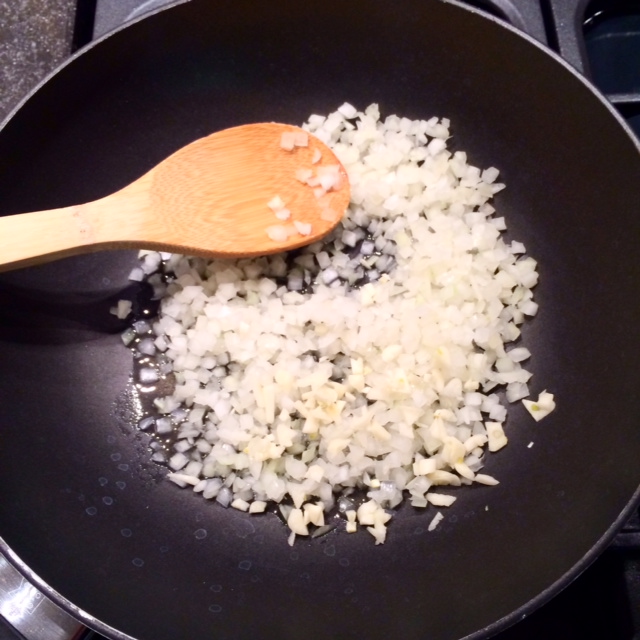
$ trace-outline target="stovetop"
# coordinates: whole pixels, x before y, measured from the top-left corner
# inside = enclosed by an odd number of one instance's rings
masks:
[[[636,0],[475,0],[466,0],[467,4],[486,11],[524,31],[562,55],[570,63],[594,82],[621,113],[640,139],[640,2]],[[613,640],[640,640],[640,510],[638,510],[604,553],[581,575],[550,602],[507,630],[495,636],[496,640],[575,640],[592,637]],[[23,638],[30,640],[98,640],[102,637],[75,624],[62,630],[37,628],[35,612],[53,605],[40,596],[16,574],[5,579],[0,575],[0,640]],[[172,0],[77,0],[75,26],[70,47],[77,48],[127,22],[167,4]],[[11,607],[2,602],[2,593],[11,593]]]

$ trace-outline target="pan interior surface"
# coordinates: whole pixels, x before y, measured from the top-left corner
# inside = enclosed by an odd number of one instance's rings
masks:
[[[368,533],[333,535],[288,546],[286,528],[271,513],[256,518],[212,504],[173,486],[150,461],[146,436],[134,432],[137,405],[129,384],[133,361],[117,333],[123,328],[108,311],[126,288],[134,252],[97,253],[0,276],[0,487],[0,535],[6,545],[58,594],[95,618],[90,624],[109,636],[154,640],[185,638],[309,638],[354,637],[453,640],[508,624],[544,591],[548,597],[585,567],[632,499],[640,483],[640,398],[635,389],[640,268],[635,245],[640,233],[640,155],[635,144],[605,104],[580,78],[532,43],[495,22],[456,6],[434,0],[269,2],[192,0],[124,29],[80,55],[34,94],[0,132],[0,215],[63,206],[98,198],[126,185],[176,149],[215,130],[251,122],[276,121],[300,124],[312,113],[328,114],[347,100],[361,110],[376,101],[383,115],[451,118],[454,148],[465,150],[476,167],[497,166],[508,188],[494,200],[512,235],[538,262],[540,312],[523,332],[532,352],[532,396],[547,388],[557,396],[557,411],[537,425],[516,405],[507,422],[508,448],[489,457],[485,471],[501,479],[500,486],[464,488],[435,532],[426,530],[436,510],[424,512],[404,506],[391,522],[386,545],[376,547]]]

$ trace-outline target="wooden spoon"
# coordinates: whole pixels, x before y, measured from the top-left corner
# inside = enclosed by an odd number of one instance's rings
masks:
[[[296,248],[320,239],[338,224],[349,203],[350,191],[346,172],[331,150],[315,137],[294,126],[275,123],[258,123],[223,130],[183,147],[133,183],[109,196],[84,204],[43,211],[0,217],[0,271],[37,264],[66,256],[106,249],[143,248],[209,257],[239,258],[274,253]],[[339,175],[325,194],[322,187],[314,185],[323,176]],[[285,221],[286,211],[274,212],[278,207],[271,202],[277,195],[291,215]],[[280,145],[292,142],[303,144],[288,151]],[[274,240],[285,234],[287,239]]]

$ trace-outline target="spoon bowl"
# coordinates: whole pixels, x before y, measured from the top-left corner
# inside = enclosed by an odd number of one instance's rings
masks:
[[[290,250],[316,241],[328,233],[339,223],[349,203],[350,191],[346,172],[331,150],[316,137],[295,126],[276,123],[257,123],[226,129],[195,141],[180,149],[128,186],[106,197],[84,204],[0,218],[0,272],[32,265],[71,255],[106,249],[134,248],[149,249],[209,257],[237,258],[263,255]]]

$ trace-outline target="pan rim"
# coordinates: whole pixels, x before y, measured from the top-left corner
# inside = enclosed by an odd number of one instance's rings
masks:
[[[595,562],[598,558],[609,546],[621,527],[628,521],[635,509],[640,508],[640,485],[620,514],[588,552],[578,562],[547,588],[519,608],[495,622],[460,639],[461,640],[478,640],[488,638],[506,629],[527,617],[551,600],[567,587]]]
[[[634,510],[640,506],[640,485],[618,516],[581,560],[543,591],[517,609],[489,625],[466,636],[460,640],[477,640],[496,634],[523,619],[556,596],[591,565],[607,548],[620,528],[628,519]],[[640,155],[640,141],[614,106],[594,84],[559,55],[528,34],[496,17],[480,9],[463,4],[460,0],[436,0],[442,4],[451,5],[484,18],[524,39],[560,64],[585,86],[615,119],[630,139],[636,150]],[[13,551],[4,538],[0,535],[0,551],[21,574],[56,604],[91,629],[119,640],[137,640],[132,636],[126,634],[103,622],[75,605],[47,583],[36,573]],[[5,127],[33,96],[67,66],[105,40],[145,19],[187,3],[193,0],[174,0],[170,3],[137,17],[98,38],[76,52],[39,82],[9,113],[0,124],[0,134]]]
[[[189,3],[192,0],[172,0],[171,3],[159,8],[153,10],[131,19],[114,29],[85,45],[73,53],[65,60],[57,66],[36,84],[9,112],[0,122],[0,134],[9,123],[32,97],[35,95],[57,75],[77,59],[90,51],[112,36],[132,26],[141,21],[151,17],[157,14],[171,9],[180,5]]]
[[[577,79],[594,95],[616,120],[634,144],[640,154],[640,140],[615,107],[597,87],[559,54],[527,33],[505,21],[491,14],[476,7],[465,4],[462,0],[434,0],[442,4],[454,6],[461,10],[472,13],[510,32],[516,36],[522,38],[561,65]],[[0,134],[13,118],[34,95],[55,76],[78,58],[91,50],[106,40],[137,23],[174,8],[197,0],[173,0],[168,4],[150,11],[129,20],[115,29],[108,32],[79,49],[36,84],[10,111],[0,122]]]
[[[509,31],[514,35],[522,38],[559,63],[587,88],[601,103],[616,120],[634,144],[640,154],[640,140],[613,104],[609,101],[605,95],[591,80],[581,73],[558,53],[542,43],[529,34],[521,30],[507,22],[487,12],[473,6],[465,5],[463,0],[436,0],[441,3],[452,5],[477,15],[492,22],[500,27]]]
[[[603,534],[593,547],[570,569],[544,590],[515,610],[487,626],[459,639],[460,640],[479,640],[491,637],[515,624],[537,610],[556,596],[582,574],[608,547],[620,528],[627,522],[634,510],[640,506],[640,485],[631,499],[616,519]],[[116,640],[137,640],[137,639],[107,624],[74,604],[52,587],[35,572],[14,552],[1,535],[0,537],[0,551],[18,572],[55,604],[85,625],[98,633],[111,636]]]

